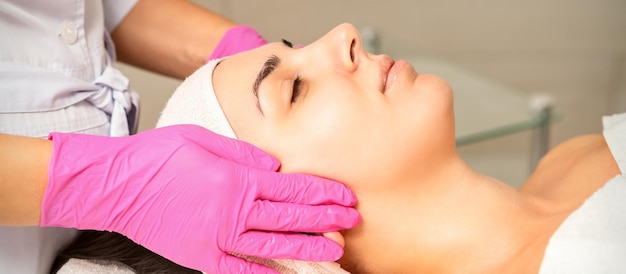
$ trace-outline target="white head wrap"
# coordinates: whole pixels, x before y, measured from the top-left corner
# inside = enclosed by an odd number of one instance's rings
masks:
[[[236,137],[218,101],[214,91],[212,79],[214,69],[222,59],[215,59],[210,61],[196,71],[182,82],[168,101],[157,123],[157,127],[161,127],[178,124],[193,124],[201,126],[221,135],[232,138]]]
[[[195,124],[206,128],[218,134],[232,138],[236,137],[216,97],[212,82],[212,75],[214,69],[222,59],[217,59],[209,62],[199,69],[186,79],[177,89],[167,103],[157,123],[157,127],[162,127],[177,124]],[[263,264],[282,273],[305,273],[328,274],[348,274],[335,262],[310,262],[282,259],[273,260],[237,255],[247,260]]]

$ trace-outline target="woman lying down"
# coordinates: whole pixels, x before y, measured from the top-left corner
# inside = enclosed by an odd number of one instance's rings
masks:
[[[364,51],[358,32],[346,23],[337,27],[314,43],[303,48],[292,48],[289,42],[276,43],[209,63],[189,77],[172,96],[161,116],[159,126],[188,123],[201,125],[221,134],[249,142],[277,157],[282,163],[281,171],[308,173],[344,182],[356,193],[363,221],[357,228],[342,232],[345,242],[345,255],[336,263],[312,263],[283,260],[256,260],[283,272],[390,273],[626,273],[626,202],[626,178],[620,174],[626,167],[626,115],[604,117],[605,135],[580,136],[559,145],[547,154],[521,189],[514,189],[505,183],[472,170],[456,153],[452,90],[445,81],[433,75],[420,75],[406,62],[393,60],[384,55],[373,55]],[[70,250],[70,256],[85,258],[115,260],[132,264],[119,258],[78,256]],[[183,271],[174,264],[161,263],[177,274]],[[132,258],[145,263],[150,254]],[[107,244],[97,241],[90,245],[103,246]],[[142,271],[141,265],[134,265],[136,271]]]

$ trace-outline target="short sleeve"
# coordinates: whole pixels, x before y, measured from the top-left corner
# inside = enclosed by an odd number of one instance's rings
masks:
[[[135,5],[138,0],[103,0],[103,4],[105,20],[105,27],[110,34],[119,24],[126,16]]]

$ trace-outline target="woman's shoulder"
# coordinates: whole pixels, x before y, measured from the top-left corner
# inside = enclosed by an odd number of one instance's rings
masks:
[[[557,146],[544,156],[527,182],[519,190],[542,198],[549,201],[555,205],[555,209],[568,211],[577,209],[589,197],[608,182],[612,178],[621,173],[602,134],[586,135],[573,138]]]

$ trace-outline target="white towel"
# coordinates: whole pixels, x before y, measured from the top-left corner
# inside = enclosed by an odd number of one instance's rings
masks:
[[[131,269],[124,264],[113,262],[95,261],[79,259],[70,259],[66,264],[62,266],[56,274],[100,274],[104,273],[111,274],[131,274],[136,273]]]
[[[626,176],[620,175],[610,180],[607,184],[586,200],[582,206],[568,217],[551,238],[545,253],[539,273],[544,274],[562,273],[566,274],[579,273],[621,273],[626,273],[626,200]]]
[[[350,273],[341,268],[339,264],[335,262],[310,262],[294,260],[280,259],[264,259],[252,257],[243,257],[248,260],[262,264],[271,268],[277,271],[282,274],[348,274]]]
[[[179,124],[193,124],[201,126],[221,135],[232,138],[236,137],[221,108],[214,92],[212,81],[212,76],[214,68],[218,65],[221,59],[217,59],[209,62],[185,79],[170,98],[160,116],[156,127]]]
[[[296,274],[340,274],[349,273],[339,267],[338,263],[324,262],[320,263],[296,261],[292,260],[271,260],[255,258],[250,257],[249,260],[263,264],[281,273]],[[100,274],[104,273],[111,274],[133,274],[136,272],[124,265],[119,263],[103,262],[78,259],[71,259],[56,273],[61,274]]]
[[[618,175],[586,200],[583,205],[569,216],[550,239],[540,270],[541,274],[564,273],[626,273],[626,200],[626,175]],[[626,168],[626,114],[615,115],[603,117],[604,130],[603,134],[608,146],[622,173]]]
[[[603,135],[609,148],[622,173],[626,172],[626,113],[622,113],[603,117],[603,128],[604,126]]]

